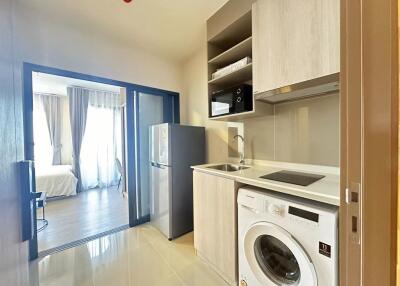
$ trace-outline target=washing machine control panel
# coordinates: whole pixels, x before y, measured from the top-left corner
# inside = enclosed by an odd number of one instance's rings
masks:
[[[282,205],[274,203],[268,201],[264,201],[264,211],[268,213],[275,216],[279,216],[281,217],[285,216],[285,213],[286,209],[284,205]]]
[[[312,226],[318,226],[319,220],[319,216],[317,213],[311,212],[305,209],[284,204],[270,200],[264,200],[264,206],[263,208],[264,212],[277,217],[288,217],[289,219],[298,223],[304,224]]]

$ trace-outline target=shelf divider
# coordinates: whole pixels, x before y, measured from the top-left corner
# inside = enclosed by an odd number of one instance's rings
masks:
[[[252,37],[250,36],[241,42],[227,50],[216,56],[207,63],[221,66],[232,63],[243,58],[247,56],[251,57],[252,55]]]
[[[236,83],[239,84],[245,81],[253,79],[252,78],[252,63],[250,63],[245,66],[233,72],[218,78],[212,79],[208,81],[209,84],[222,85],[228,85]]]

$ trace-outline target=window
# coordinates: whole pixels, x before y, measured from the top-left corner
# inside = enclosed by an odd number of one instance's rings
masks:
[[[120,176],[116,164],[116,158],[121,162],[122,154],[121,114],[120,107],[114,104],[104,104],[106,105],[95,104],[92,100],[88,108],[85,132],[83,139],[80,159],[82,178],[82,184],[84,189],[109,187],[117,184]]]
[[[34,144],[34,154],[35,166],[38,168],[44,168],[52,165],[53,150],[51,144],[50,137],[48,129],[47,121],[43,105],[41,101],[39,96],[35,94],[34,96],[33,113],[33,122]]]

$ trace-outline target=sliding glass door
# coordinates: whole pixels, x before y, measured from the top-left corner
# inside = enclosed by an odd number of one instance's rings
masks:
[[[116,150],[117,157],[123,162],[122,172],[123,176],[123,183],[128,194],[129,202],[129,223],[131,227],[148,221],[150,212],[149,167],[149,125],[167,122],[179,123],[179,94],[154,88],[146,87],[124,82],[48,67],[24,63],[23,68],[23,90],[24,96],[23,100],[24,142],[25,149],[24,156],[25,162],[21,165],[26,173],[21,182],[24,188],[23,194],[26,204],[23,210],[24,215],[23,220],[25,239],[29,240],[30,259],[36,259],[38,254],[35,197],[30,193],[36,191],[34,163],[28,162],[34,160],[34,144],[33,124],[45,120],[41,118],[33,118],[33,73],[44,73],[54,76],[66,77],[79,80],[94,82],[121,87],[124,91],[121,100],[117,105],[124,103],[123,114],[120,123],[118,113],[108,109],[104,110],[92,110],[93,118],[86,123],[92,131],[96,133],[96,141],[109,142],[110,147],[114,145],[113,140],[120,137],[117,126],[122,125],[124,135],[122,145],[123,150]],[[115,171],[111,167],[110,171],[103,172],[106,176],[101,176],[100,181],[104,184],[117,183],[114,177]],[[89,161],[94,159],[93,152],[106,156],[104,149],[98,150],[86,148]],[[115,161],[114,155],[110,156],[111,160],[102,161],[101,165],[106,166],[110,162]],[[114,121],[113,128],[103,121],[108,118],[108,122]]]
[[[178,95],[173,93],[155,91],[144,91],[135,90],[133,93],[134,116],[135,158],[134,162],[135,166],[134,180],[131,178],[131,186],[134,182],[135,192],[134,198],[130,198],[130,216],[131,226],[140,224],[150,220],[150,207],[151,203],[150,190],[150,155],[149,128],[153,125],[163,123],[179,123],[179,110]],[[131,197],[133,192],[129,192]]]

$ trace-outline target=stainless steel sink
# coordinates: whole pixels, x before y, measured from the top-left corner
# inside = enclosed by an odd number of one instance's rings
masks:
[[[248,169],[249,167],[239,165],[227,164],[222,164],[220,165],[210,166],[206,168],[208,168],[223,171],[227,172],[231,172]]]

